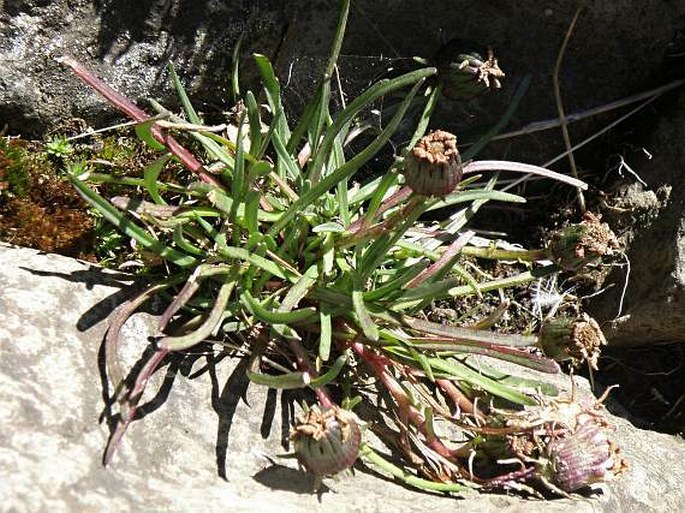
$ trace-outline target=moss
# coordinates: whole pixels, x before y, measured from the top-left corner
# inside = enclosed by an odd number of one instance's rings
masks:
[[[17,139],[0,138],[0,240],[14,244],[83,259],[108,265],[116,265],[130,256],[130,249],[125,239],[99,217],[81,198],[64,176],[64,168],[67,162],[82,162],[93,171],[103,166],[119,175],[142,175],[145,164],[150,161],[150,151],[134,137],[127,137],[119,134],[106,137],[96,137],[93,143],[71,143],[63,136],[53,137],[45,144]],[[116,195],[116,186],[107,186],[106,195]]]
[[[0,195],[4,197],[13,195],[22,197],[26,195],[28,191],[30,181],[24,166],[25,153],[20,141],[4,138],[0,138]]]

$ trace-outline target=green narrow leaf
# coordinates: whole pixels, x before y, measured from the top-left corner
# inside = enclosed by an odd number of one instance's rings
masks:
[[[331,316],[327,309],[322,306],[319,312],[321,335],[320,333],[319,352],[319,356],[323,362],[329,360],[332,342],[332,329]]]
[[[380,469],[381,473],[385,473],[405,483],[410,486],[426,491],[448,493],[459,493],[468,490],[466,486],[452,482],[437,482],[421,478],[393,464],[386,460],[371,449],[367,444],[363,444],[360,451],[360,456],[372,463],[376,467]]]
[[[190,122],[198,125],[202,125],[203,121],[200,117],[190,101],[186,91],[181,82],[171,61],[168,64],[168,69],[181,104]]]
[[[327,222],[315,226],[311,229],[313,233],[327,233],[325,232],[334,233],[341,233],[345,231],[344,227],[340,223],[334,222]]]
[[[549,265],[537,268],[530,271],[526,271],[515,276],[497,279],[483,283],[479,283],[478,287],[481,292],[485,292],[533,282],[541,277],[546,276],[559,270],[554,264]],[[453,297],[463,296],[469,294],[472,290],[469,284],[465,286],[457,286],[449,289],[448,294]]]
[[[244,223],[247,233],[251,235],[259,233],[259,207],[260,193],[254,190],[250,190],[246,196]]]
[[[219,240],[215,240],[217,243],[219,253],[225,258],[232,258],[242,260],[263,270],[268,272],[277,277],[291,281],[297,279],[288,272],[272,261],[258,255],[250,252],[243,248],[228,246]]]
[[[424,69],[422,74],[407,74],[394,80],[393,85],[406,84],[410,75],[414,81],[418,81],[407,95],[391,120],[386,127],[376,139],[354,157],[332,173],[326,176],[294,202],[290,206],[281,216],[279,220],[271,227],[268,233],[274,238],[296,215],[342,180],[350,178],[360,167],[374,156],[387,142],[399,125],[414,96],[422,83],[422,77],[428,73]],[[386,87],[380,89],[386,93],[395,90]],[[343,127],[338,127],[335,134]],[[329,142],[332,146],[333,141]],[[328,136],[328,132],[324,141]]]
[[[243,118],[240,117],[237,133],[237,148],[235,156],[235,163],[232,174],[232,182],[231,186],[233,203],[229,215],[229,221],[237,225],[238,208],[243,206],[245,187],[245,166],[243,140],[242,136],[243,122]],[[240,242],[241,232],[235,226],[232,232],[233,245],[237,246]]]
[[[338,357],[335,361],[330,369],[325,373],[311,380],[309,386],[314,389],[319,388],[333,381],[337,377],[347,361],[347,355],[343,354]]]
[[[146,190],[155,203],[161,205],[165,205],[168,203],[159,195],[158,188],[158,179],[159,175],[168,161],[169,161],[172,156],[170,153],[161,157],[145,167],[144,174],[144,182]]]
[[[240,60],[240,52],[244,35],[243,31],[238,38],[233,49],[232,56],[232,71],[231,75],[232,79],[232,85],[233,101],[237,103],[240,98],[239,72]]]
[[[184,234],[184,230],[182,225],[178,225],[174,228],[173,237],[174,243],[181,249],[187,253],[193,255],[204,257],[207,253],[191,243],[185,238]]]
[[[182,253],[166,246],[154,237],[146,230],[127,217],[110,203],[95,192],[70,172],[68,172],[67,177],[84,199],[100,212],[106,220],[114,225],[127,236],[133,238],[143,247],[159,255],[163,258],[181,267],[188,267],[196,264],[197,260],[193,256]]]
[[[262,136],[261,132],[262,128],[262,124],[260,115],[260,111],[253,93],[248,90],[245,100],[250,128],[250,151],[257,159],[261,158],[260,150],[262,143]]]
[[[419,120],[416,128],[409,142],[406,146],[407,149],[412,149],[425,134],[431,118],[440,97],[440,89],[438,85],[432,90]]]
[[[371,226],[374,222],[377,211],[390,187],[396,184],[397,180],[397,175],[394,173],[386,173],[381,179],[377,186],[369,204],[367,210],[361,223],[361,226]]]
[[[453,358],[449,360],[435,357],[428,357],[428,361],[436,377],[444,377],[448,379],[454,379],[468,383],[472,386],[486,391],[492,394],[517,404],[524,405],[532,405],[536,404],[535,399],[509,386],[497,382],[486,376],[480,374],[458,360]],[[390,352],[399,359],[410,364],[414,361],[411,356],[407,355],[405,349],[398,346],[393,347],[385,347],[384,350]]]
[[[436,68],[424,68],[400,76],[393,79],[379,81],[356,98],[341,112],[337,115],[333,123],[327,130],[323,140],[317,152],[309,175],[313,184],[318,184],[324,165],[328,162],[335,138],[358,114],[364,108],[371,104],[379,98],[398,89],[419,83],[436,73]],[[409,105],[399,106],[403,116]]]
[[[429,358],[429,361],[435,372],[441,371],[446,373],[456,379],[467,381],[473,385],[502,398],[521,405],[533,405],[537,404],[535,399],[521,392],[506,385],[504,385],[474,371],[457,360],[453,359],[449,361],[438,358]]]
[[[413,363],[408,363],[415,368],[417,362],[420,369],[423,371],[430,381],[435,381],[434,374],[427,357],[424,353],[417,351],[406,337],[395,331],[385,329],[380,332],[381,338],[385,341],[389,341],[393,343],[398,344],[408,353]]]
[[[208,316],[198,329],[186,335],[164,337],[158,341],[158,348],[174,351],[178,351],[186,349],[195,345],[207,339],[219,325],[224,316],[224,312],[234,289],[235,288],[237,273],[233,273],[221,286],[218,292]]]
[[[303,388],[309,383],[308,374],[301,372],[294,372],[278,375],[269,375],[248,371],[247,372],[247,377],[253,383],[275,389],[292,389]]]
[[[366,291],[364,294],[364,300],[371,302],[378,301],[384,299],[392,299],[393,296],[401,292],[403,286],[427,268],[428,264],[425,262],[421,262],[416,264],[407,267],[407,268],[397,272],[397,276],[380,286],[372,290]]]
[[[316,92],[306,106],[300,121],[296,126],[286,146],[290,152],[294,152],[305,131],[309,130],[311,148],[315,153],[324,125],[329,117],[330,83],[339,55],[343,40],[348,17],[350,0],[343,0],[340,14],[329,56],[322,80]]]
[[[135,125],[135,132],[138,138],[146,144],[153,149],[157,151],[165,151],[166,147],[156,139],[152,134],[152,127],[157,120],[153,118]]]
[[[418,197],[408,203],[407,209],[404,213],[404,219],[400,225],[395,228],[393,232],[389,234],[385,234],[374,241],[365,253],[361,267],[365,277],[370,276],[382,262],[391,249],[409,228],[413,227],[416,221],[425,210],[428,204],[424,200]]]
[[[531,352],[490,342],[447,338],[432,338],[410,338],[409,342],[416,348],[424,350],[451,352],[467,354],[477,354],[513,363],[523,367],[550,374],[556,374],[560,372],[560,367],[554,360]]]
[[[348,184],[349,178],[343,178],[338,182],[336,191],[338,206],[338,214],[341,221],[345,226],[350,225],[351,217],[349,206],[348,189]],[[345,162],[345,157],[342,142],[338,142],[342,138],[337,138],[334,146],[333,153],[333,162],[336,169],[340,168]]]
[[[355,272],[353,275],[353,282],[352,301],[354,310],[363,332],[366,338],[374,342],[378,341],[379,337],[378,328],[369,313],[364,302],[363,295],[363,278],[359,273]]]
[[[291,180],[295,180],[300,174],[300,168],[295,160],[288,152],[278,132],[274,132],[272,139],[274,149],[276,150],[278,161],[282,168],[285,169],[287,177]]]
[[[278,311],[288,311],[295,307],[308,293],[316,283],[319,277],[318,268],[316,263],[308,268],[305,272],[295,283],[290,289],[284,298]]]
[[[290,310],[286,312],[280,311],[272,311],[266,308],[250,294],[249,290],[245,290],[241,295],[241,301],[248,310],[256,317],[265,322],[272,324],[285,324],[298,323],[310,320],[317,314],[316,309],[310,307],[294,310]]]
[[[330,277],[333,273],[334,266],[335,260],[335,244],[333,236],[331,233],[327,233],[324,235],[323,244],[322,265],[321,274],[325,277]]]
[[[264,85],[264,89],[270,109],[271,109],[273,118],[272,125],[283,141],[288,141],[290,138],[290,131],[288,127],[285,113],[282,106],[280,95],[280,86],[277,77],[276,77],[271,63],[266,56],[259,54],[254,54],[254,58],[261,76]]]

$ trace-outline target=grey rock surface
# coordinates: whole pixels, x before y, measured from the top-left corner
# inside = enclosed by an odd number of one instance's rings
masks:
[[[111,466],[103,469],[100,459],[109,434],[107,422],[98,421],[104,409],[100,347],[108,313],[132,291],[131,277],[60,256],[41,254],[35,251],[0,244],[0,466],[0,511],[14,512],[169,511],[283,511],[370,512],[451,511],[516,512],[520,511],[587,512],[682,511],[685,507],[685,442],[679,438],[637,429],[620,418],[611,418],[617,427],[617,440],[633,468],[623,479],[600,487],[594,496],[575,500],[531,501],[514,496],[469,494],[458,499],[415,492],[362,471],[326,482],[331,489],[319,498],[309,492],[312,480],[298,471],[292,461],[276,457],[285,452],[280,441],[288,426],[283,424],[278,398],[257,387],[248,387],[238,362],[213,362],[211,355],[189,355],[176,372],[157,372],[153,389],[160,390],[144,418],[133,424]],[[131,364],[138,358],[154,328],[150,315],[141,312],[129,321],[125,330],[124,353]]]

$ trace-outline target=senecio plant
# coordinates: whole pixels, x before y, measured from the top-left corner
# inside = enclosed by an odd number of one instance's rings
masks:
[[[266,56],[254,55],[263,83],[264,106],[250,90],[235,107],[236,121],[221,136],[202,124],[172,68],[171,73],[187,118],[178,117],[157,105],[159,115],[151,117],[67,56],[60,61],[136,122],[138,134],[163,154],[145,169],[143,177],[113,177],[76,165],[68,176],[80,193],[142,249],[162,257],[167,274],[114,313],[106,339],[108,375],[115,386],[121,413],[104,458],[108,462],[135,415],[147,381],[168,356],[207,341],[232,341],[249,360],[247,375],[253,383],[278,389],[305,388],[313,392],[290,434],[299,464],[320,479],[348,469],[359,459],[384,474],[424,490],[458,493],[468,487],[533,489],[542,482],[563,495],[620,474],[626,467],[601,412],[602,404],[579,404],[575,397],[561,398],[556,387],[536,376],[561,372],[556,360],[595,363],[602,336],[597,324],[583,316],[545,325],[541,335],[497,333],[491,330],[430,322],[424,314],[434,300],[472,296],[530,282],[568,266],[574,269],[611,251],[613,240],[603,249],[587,241],[588,227],[575,227],[548,249],[524,251],[471,245],[474,233],[466,228],[468,221],[486,201],[523,202],[521,197],[496,190],[497,177],[479,182],[481,174],[496,171],[532,173],[584,189],[585,183],[538,167],[507,161],[470,161],[460,156],[455,135],[439,130],[425,133],[443,84],[455,98],[469,97],[500,85],[504,74],[491,53],[485,61],[474,54],[438,68],[429,66],[378,82],[334,113],[330,107],[332,82],[350,3],[344,1],[331,55],[315,95],[296,123],[284,111],[278,80]],[[170,297],[149,360],[127,380],[116,355],[120,329],[133,312],[154,297]],[[354,181],[355,173],[389,143],[412,103],[424,105],[414,133],[389,169],[362,185]],[[359,133],[359,114],[390,93],[403,95],[391,118],[363,149],[352,153],[347,144]],[[461,265],[465,257],[527,262],[528,270],[512,277],[481,281]],[[170,158],[181,162],[191,173],[164,182],[158,177]],[[107,199],[97,192],[99,183],[130,185],[132,193]],[[440,222],[423,221],[422,214],[451,205],[453,212]],[[496,362],[542,373],[521,377],[497,367]],[[171,134],[195,139],[194,154]],[[595,231],[603,226],[596,217],[588,222]],[[235,92],[239,91],[237,71],[232,78]]]

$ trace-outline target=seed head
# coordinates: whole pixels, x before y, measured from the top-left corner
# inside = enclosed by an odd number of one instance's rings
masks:
[[[597,364],[601,351],[601,346],[608,344],[597,322],[587,314],[583,313],[577,317],[561,316],[546,320],[541,327],[539,336],[540,346],[546,355],[558,361],[570,361],[575,368],[579,366],[586,361],[593,369],[597,370]]]
[[[463,172],[461,160],[456,143],[456,136],[448,132],[437,130],[420,139],[416,146],[408,153],[404,163],[404,172],[406,183],[415,193],[427,196],[444,197],[455,190],[461,179]]]
[[[355,415],[352,412],[335,407],[323,411],[317,406],[313,406],[309,411],[300,416],[291,431],[290,438],[294,443],[295,453],[300,464],[307,470],[317,476],[317,483],[324,476],[335,474],[351,467],[358,457],[361,443],[361,431]]]

